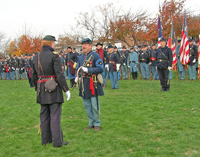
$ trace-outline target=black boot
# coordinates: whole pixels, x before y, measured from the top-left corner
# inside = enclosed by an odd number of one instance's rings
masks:
[[[70,82],[70,88],[74,87],[73,86],[73,82],[72,84],[73,79],[71,79]]]
[[[134,81],[135,77],[134,73],[131,73]]]
[[[74,87],[76,83],[74,78],[73,80],[72,78],[72,87]]]
[[[135,72],[135,80],[137,80],[137,72]]]

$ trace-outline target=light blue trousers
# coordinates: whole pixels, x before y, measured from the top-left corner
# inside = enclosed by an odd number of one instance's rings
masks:
[[[113,72],[109,72],[111,83],[113,89],[118,89],[119,88],[118,81],[118,75],[117,71]]]
[[[150,69],[149,64],[145,63],[140,63],[141,71],[143,78],[144,79],[148,79],[149,81],[150,75]]]
[[[189,75],[191,80],[195,80],[196,78],[196,65],[195,63],[192,67],[192,65],[188,65]]]
[[[92,97],[88,99],[86,99],[82,98],[83,105],[85,110],[87,114],[87,116],[89,120],[89,126],[99,126],[101,125],[101,121],[98,119],[97,104],[96,97]],[[100,116],[100,105],[99,96],[98,98],[99,114],[99,118]]]

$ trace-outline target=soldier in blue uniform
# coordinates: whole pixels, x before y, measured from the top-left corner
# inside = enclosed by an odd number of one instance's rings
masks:
[[[198,58],[199,60],[198,55],[199,44],[199,40],[198,38],[195,42],[197,50],[197,54],[196,67],[196,74],[198,74]]]
[[[161,47],[158,49],[158,53],[156,58],[157,64],[157,70],[159,75],[160,83],[162,87],[163,88],[159,91],[169,91],[170,89],[170,87],[169,72],[172,68],[172,58],[173,60],[171,48],[168,48],[166,45],[166,40],[163,38],[161,38],[160,43],[161,43]]]
[[[9,64],[9,60],[6,56],[4,64],[4,72],[6,76],[6,80],[10,80],[10,71],[9,73],[10,69]]]
[[[197,54],[197,49],[196,45],[193,44],[193,40],[191,37],[189,40],[189,58],[190,60],[188,64],[188,68],[189,72],[190,80],[195,80],[196,78],[196,68]]]
[[[11,80],[15,80],[15,68],[16,64],[15,63],[15,59],[12,57],[10,57],[9,62],[9,68],[10,76]]]
[[[4,72],[3,71],[4,67],[3,58],[0,57],[0,81],[2,79],[3,81],[4,77]]]
[[[120,64],[119,55],[117,54],[118,53],[113,51],[113,47],[112,45],[108,45],[108,49],[109,55],[108,55],[109,71],[110,80],[111,80],[112,89],[117,89],[119,88],[118,73],[117,73],[119,70]]]
[[[149,80],[150,76],[150,69],[149,65],[150,57],[150,52],[147,45],[143,45],[142,51],[141,51],[139,55],[140,55],[140,66],[142,75],[144,80],[147,80],[145,79]]]
[[[27,54],[27,59],[25,65],[26,73],[29,83],[30,87],[34,87],[32,79],[32,63],[31,54]]]
[[[116,52],[117,53],[119,57],[119,61],[121,62],[121,58],[120,53],[118,50],[117,46],[114,46],[114,52]],[[117,73],[118,73],[118,80],[120,80],[121,76],[121,69],[120,67]]]
[[[156,49],[156,45],[154,44],[153,43],[151,47],[150,60],[151,60],[150,64],[152,69],[152,74],[154,78],[152,79],[156,80],[159,80],[158,72],[157,71],[156,58],[158,51],[158,49]]]
[[[120,59],[121,63],[121,68],[123,76],[124,81],[125,80],[128,80],[129,74],[127,64],[128,53],[125,46],[123,46],[123,49],[121,53],[121,61]]]
[[[102,84],[103,88],[105,88],[106,84],[106,80],[107,72],[108,72],[106,68],[108,67],[107,54],[107,53],[103,48],[103,44],[100,42],[99,41],[96,45],[97,49],[97,51],[96,51],[100,56],[104,64],[103,71],[101,74],[103,79],[103,86]]]
[[[19,64],[18,62],[19,66],[19,73],[22,81],[23,78],[24,80],[25,68],[25,62],[22,55],[20,55],[19,58]]]
[[[138,60],[138,56],[137,52],[133,51],[135,50],[134,46],[130,48],[130,52],[127,60],[127,65],[130,70],[131,74],[132,74],[133,80],[137,80],[138,65],[139,64]]]
[[[67,53],[68,52],[66,56],[67,73],[68,78],[70,81],[70,85],[71,83],[70,88],[72,88],[75,84],[75,71],[78,59],[78,57],[76,53],[72,52],[72,49],[70,45],[67,49]]]
[[[81,70],[82,71],[81,82],[79,90],[79,94],[82,98],[84,108],[87,114],[87,116],[89,120],[89,125],[83,130],[93,129],[94,127],[94,131],[99,131],[100,129],[101,122],[98,116],[99,114],[100,116],[100,105],[99,96],[104,95],[104,93],[101,84],[98,82],[97,75],[102,73],[103,71],[103,62],[100,56],[100,55],[93,51],[92,50],[92,42],[89,38],[85,38],[87,39],[82,40],[82,45],[83,53],[80,57],[77,64],[77,70]],[[75,81],[77,82],[78,78],[76,77]]]
[[[176,50],[177,64],[177,68],[181,82],[182,81],[185,79],[185,73],[186,71],[184,66],[180,61],[180,53],[181,43],[181,39],[178,39],[178,45],[176,46]]]

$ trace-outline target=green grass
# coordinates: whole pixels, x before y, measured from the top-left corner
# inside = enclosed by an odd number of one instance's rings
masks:
[[[28,81],[12,81],[0,80],[0,93],[1,97],[0,102],[0,156],[4,157],[11,156],[37,157],[44,156],[54,156],[85,157],[93,156],[126,157],[137,156],[135,157],[158,156],[166,157],[173,156],[200,156],[200,128],[199,130],[200,110],[199,105],[200,99],[199,95],[200,91],[199,85],[200,81],[176,81],[175,76],[171,82],[170,92],[159,92],[161,88],[159,81],[154,81],[151,88],[149,89],[151,81],[143,80],[119,80],[119,90],[112,90],[110,80],[108,80],[108,84],[104,91],[105,95],[100,97],[101,111],[101,131],[95,132],[92,130],[83,130],[88,124],[88,120],[82,104],[82,100],[78,95],[78,90],[74,89],[71,93],[71,98],[69,102],[63,103],[62,110],[61,124],[65,140],[69,141],[69,145],[58,148],[54,148],[51,143],[46,146],[41,146],[41,137],[37,135],[39,124],[39,119],[40,105],[36,103],[36,94],[33,88],[29,88]]]

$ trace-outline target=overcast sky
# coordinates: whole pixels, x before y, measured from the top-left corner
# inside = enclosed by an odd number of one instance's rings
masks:
[[[103,0],[0,0],[0,32],[5,33],[7,38],[10,37],[12,40],[22,34],[25,27],[29,29],[35,33],[43,33],[44,35],[49,34],[53,35],[57,38],[59,34],[70,31],[70,26],[74,24],[76,20],[74,19],[78,17],[78,13],[83,12],[90,10],[90,8],[101,4],[105,4],[109,2],[112,2],[119,6],[123,6],[123,10],[131,8],[136,10],[139,8],[143,8],[147,9],[157,15],[159,3],[163,3],[163,0]],[[186,0],[186,7],[193,11],[196,14],[200,14],[200,0]]]

